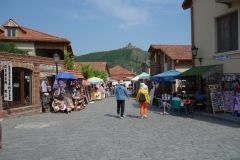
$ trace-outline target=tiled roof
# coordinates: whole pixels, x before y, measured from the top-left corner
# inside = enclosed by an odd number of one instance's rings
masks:
[[[190,60],[192,59],[191,46],[192,45],[168,45],[156,44],[152,44],[149,49],[148,52],[152,52],[154,50],[160,50],[162,51],[169,56],[172,60],[177,60],[175,59],[182,60]]]
[[[29,41],[38,42],[36,41],[43,42],[57,42],[70,43],[70,41],[69,40],[65,38],[61,38],[56,36],[51,35],[38,31],[24,27],[23,27],[19,25],[16,27],[18,28],[24,33],[18,33],[18,37],[8,37],[4,35],[4,32],[0,32],[0,40],[18,41]],[[2,27],[0,27],[0,30],[4,31],[4,26]],[[12,19],[9,19],[9,21],[13,21],[15,23]]]
[[[125,77],[118,76],[115,76],[111,77],[112,79],[117,81],[121,80],[126,81],[130,81],[132,79]]]
[[[118,65],[114,67],[109,69],[110,74],[111,76],[124,75],[129,75],[127,76],[131,75],[135,75],[135,73],[131,73],[133,72],[126,70],[128,69],[125,69],[122,67]]]
[[[107,68],[108,70],[107,66],[107,62],[75,62],[75,64],[74,68],[77,69],[81,69],[81,64],[85,65],[89,65],[90,63],[90,66],[88,67],[93,68],[100,70],[101,71],[106,71]]]
[[[64,71],[69,73],[72,74],[78,78],[84,78],[84,77],[81,72],[72,70],[64,70]]]

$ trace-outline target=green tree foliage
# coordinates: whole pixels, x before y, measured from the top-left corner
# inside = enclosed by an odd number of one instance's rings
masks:
[[[94,73],[95,77],[98,77],[102,79],[106,82],[107,81],[107,77],[109,77],[108,73],[105,71],[94,70]]]
[[[73,53],[70,52],[68,52],[64,54],[64,60],[68,70],[73,70],[74,68],[74,63],[71,59],[70,55]]]
[[[90,64],[86,65],[81,64],[81,71],[85,79],[87,79],[93,77],[98,77],[102,79],[106,82],[108,76],[109,76],[107,72],[105,71],[100,71],[96,69],[88,67],[90,66]],[[79,70],[78,68],[77,70]]]
[[[85,65],[81,64],[81,71],[85,79],[87,79],[95,76],[94,73],[94,69],[89,67],[91,65],[89,64],[90,65]]]
[[[27,55],[27,54],[29,50],[25,50],[16,48],[16,45],[12,42],[0,42],[0,52],[3,52],[14,53]]]
[[[133,69],[134,72],[138,72],[136,73],[139,74],[141,73],[141,69],[140,67],[142,62],[144,62],[149,59],[149,53],[138,48],[121,48],[123,49],[118,49],[109,51],[97,52],[91,53],[84,55],[79,56],[75,56],[75,61],[78,62],[107,62],[109,68],[112,68],[118,65],[130,71]]]

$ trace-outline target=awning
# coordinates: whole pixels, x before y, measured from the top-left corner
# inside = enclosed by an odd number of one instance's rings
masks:
[[[198,76],[200,76],[204,79],[209,76],[215,73],[223,73],[223,64],[219,64],[217,65],[212,65],[202,66],[194,67],[178,75],[178,77],[194,76],[200,75]]]

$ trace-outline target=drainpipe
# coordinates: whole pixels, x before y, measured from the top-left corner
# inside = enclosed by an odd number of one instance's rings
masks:
[[[191,47],[192,49],[195,45],[194,36],[194,25],[193,10],[193,5],[191,5],[190,10],[191,25]],[[195,67],[195,64],[194,57],[192,54],[192,67]]]

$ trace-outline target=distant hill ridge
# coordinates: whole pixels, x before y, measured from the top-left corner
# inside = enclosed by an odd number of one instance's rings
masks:
[[[129,43],[127,46],[122,48],[108,51],[96,52],[90,53],[85,55],[77,56],[74,57],[75,62],[107,62],[108,67],[111,68],[112,68],[118,65],[130,71],[137,72],[135,73],[139,74],[141,73],[141,69],[140,67],[142,62],[144,62],[149,59],[149,54],[148,52],[138,48]]]

